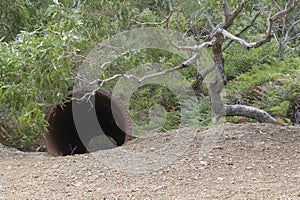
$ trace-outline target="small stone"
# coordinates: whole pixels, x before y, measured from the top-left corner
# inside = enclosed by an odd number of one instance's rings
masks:
[[[247,169],[245,170],[252,170],[254,168],[250,166],[245,168]]]
[[[233,165],[233,162],[229,161],[231,162],[227,162],[227,165]]]
[[[221,181],[225,180],[221,177],[218,177],[217,180]]]
[[[73,186],[78,187],[83,183],[81,182],[76,182],[72,183]]]
[[[200,164],[203,166],[207,166],[209,163],[206,161],[200,161]]]

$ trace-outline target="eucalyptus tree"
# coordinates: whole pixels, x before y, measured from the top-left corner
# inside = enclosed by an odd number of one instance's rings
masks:
[[[172,45],[178,49],[191,52],[192,56],[168,72],[170,72],[188,67],[196,63],[200,56],[201,51],[206,47],[212,51],[214,63],[208,70],[197,72],[196,88],[210,72],[215,71],[215,80],[210,83],[209,88],[213,114],[214,114],[213,121],[217,121],[224,116],[231,116],[240,115],[256,119],[261,122],[277,123],[276,119],[264,111],[254,107],[242,105],[225,105],[221,99],[221,93],[227,81],[224,71],[224,60],[223,53],[233,42],[242,45],[245,49],[258,48],[270,42],[274,37],[274,29],[276,29],[276,23],[281,19],[289,15],[298,8],[299,0],[292,0],[286,3],[284,7],[278,7],[278,10],[265,11],[266,6],[271,7],[271,2],[265,2],[241,0],[241,1],[232,0],[212,1],[188,1],[185,3],[169,0],[167,4],[166,1],[155,1],[157,6],[160,2],[164,7],[161,9],[156,6],[156,12],[162,13],[162,20],[154,22],[134,20],[135,23],[141,25],[163,25],[166,30],[166,38]],[[194,36],[200,43],[193,46],[180,46],[170,39],[169,32],[174,17],[181,32],[183,31]],[[180,23],[179,13],[185,13],[184,18],[189,20],[184,23],[190,26],[185,26]],[[254,38],[251,34],[255,34],[255,41],[247,42]],[[105,79],[100,82],[106,82]],[[153,7],[150,11],[155,10]],[[106,79],[111,81],[111,78]],[[166,11],[169,13],[162,12]]]

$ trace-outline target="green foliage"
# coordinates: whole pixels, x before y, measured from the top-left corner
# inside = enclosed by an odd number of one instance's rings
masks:
[[[227,85],[228,92],[227,90],[228,98],[230,103],[238,103],[255,106],[263,109],[273,115],[278,117],[287,119],[297,112],[296,107],[299,103],[300,93],[299,89],[300,87],[300,58],[290,58],[292,59],[281,61],[275,61],[270,64],[255,65],[252,69],[238,77]],[[295,121],[293,117],[292,121]]]
[[[130,108],[129,106],[131,116],[133,121],[140,126],[144,127],[148,125],[153,129],[155,129],[157,126],[149,124],[150,122],[155,123],[162,126],[162,130],[168,130],[173,128],[179,127],[180,123],[180,106],[178,101],[178,97],[177,97],[169,90],[167,88],[160,85],[155,85],[151,84],[140,88],[131,96],[130,103]],[[151,112],[151,108],[156,105],[160,105],[164,110],[165,108],[165,114],[162,109],[153,112],[160,114],[160,116],[156,115],[154,121],[149,115]],[[162,131],[160,130],[154,130],[156,131]]]
[[[22,30],[31,31],[34,29],[36,23],[38,22],[39,18],[38,14],[38,10],[41,5],[39,2],[27,0],[9,0],[11,1],[4,0],[0,0],[0,14],[1,18],[0,27],[0,40],[2,37],[5,41],[9,41],[15,38],[18,33]]]
[[[4,118],[13,133],[10,134],[8,139],[13,143],[17,142],[19,147],[27,149],[37,142],[41,135],[45,130],[46,123],[43,118],[43,114],[48,107],[55,104],[62,104],[65,100],[68,90],[71,85],[71,81],[67,81],[71,76],[70,71],[79,64],[77,58],[79,55],[81,46],[84,47],[85,39],[81,34],[81,24],[79,16],[75,13],[66,11],[60,3],[49,7],[45,17],[53,19],[43,29],[30,32],[23,31],[17,36],[15,41],[0,44],[1,65],[0,72],[0,105],[6,108],[7,112]]]
[[[114,0],[116,1],[99,0],[101,1],[93,0],[95,1],[83,1],[82,6],[82,13],[84,20],[84,27],[86,28],[86,32],[93,41],[98,42],[111,36],[117,33],[130,28],[132,24],[132,19],[138,14],[138,10],[135,6],[135,1]]]
[[[268,43],[260,48],[247,50],[242,45],[238,44],[233,44],[224,52],[225,66],[225,73],[229,81],[238,77],[242,74],[251,70],[255,66],[259,66],[265,64],[271,64],[277,60],[276,57],[277,55],[276,50],[277,48],[274,41],[270,43]]]

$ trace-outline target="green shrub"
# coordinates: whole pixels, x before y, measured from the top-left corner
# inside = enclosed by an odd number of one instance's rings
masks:
[[[234,104],[238,103],[255,106],[263,109],[274,116],[281,118],[286,118],[288,122],[291,120],[295,123],[295,119],[291,118],[292,114],[297,112],[296,105],[299,100],[300,94],[299,90],[300,86],[300,58],[291,58],[283,61],[276,61],[271,64],[263,64],[259,66],[255,66],[249,71],[241,75],[226,86],[229,102]]]
[[[31,149],[37,142],[46,128],[46,123],[43,116],[48,107],[55,104],[61,104],[64,102],[68,92],[68,88],[72,85],[72,82],[67,80],[71,77],[70,71],[74,68],[79,65],[78,58],[81,48],[85,48],[86,39],[82,35],[80,15],[71,11],[66,10],[60,3],[49,7],[44,17],[53,19],[41,29],[31,32],[23,31],[16,36],[16,40],[6,43],[0,43],[0,61],[1,65],[0,72],[0,104],[6,111],[1,120],[1,124],[4,124],[10,132],[6,137],[11,144],[22,149]]]

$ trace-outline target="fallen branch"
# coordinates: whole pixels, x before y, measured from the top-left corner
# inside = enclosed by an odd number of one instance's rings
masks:
[[[265,123],[278,124],[278,123],[271,115],[264,111],[258,108],[250,106],[240,105],[224,105],[226,113],[226,116],[243,116],[254,119],[262,123]]]

